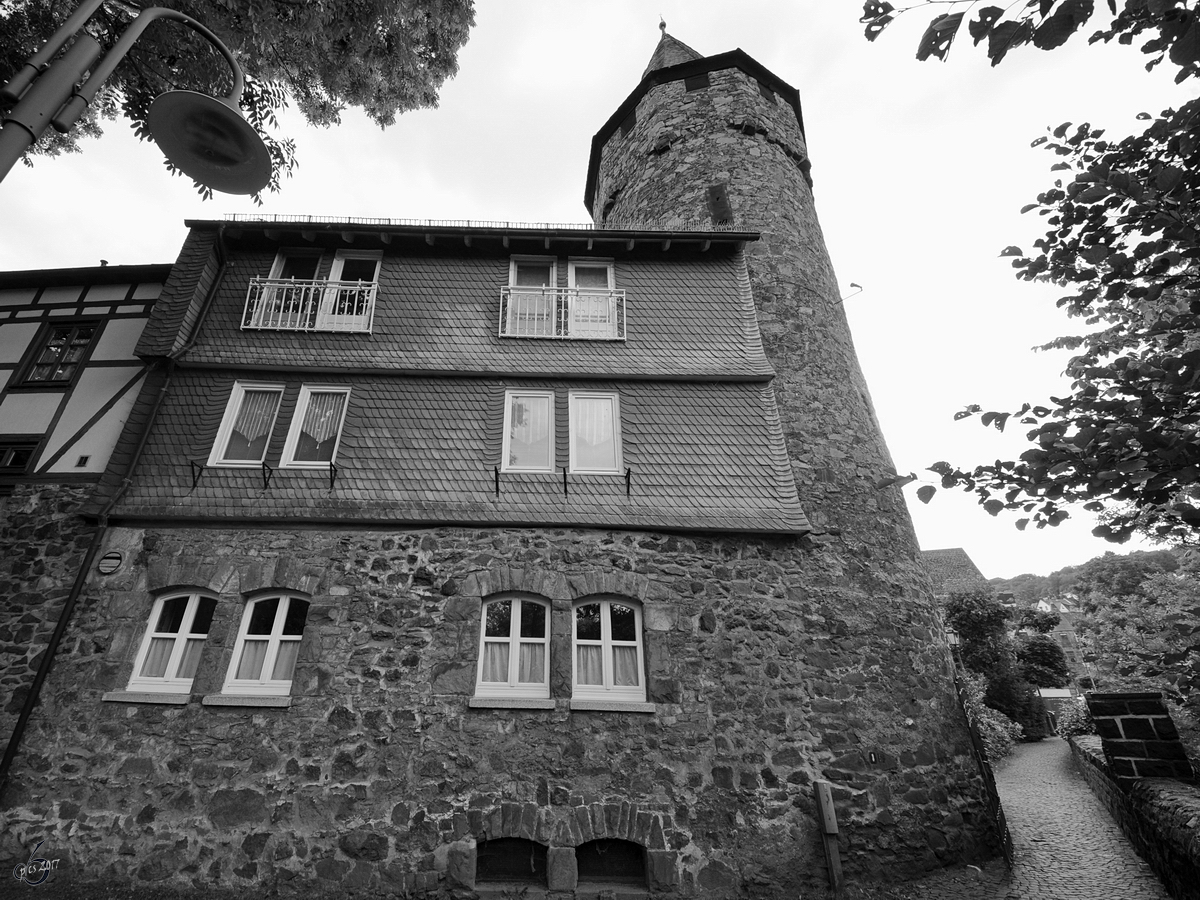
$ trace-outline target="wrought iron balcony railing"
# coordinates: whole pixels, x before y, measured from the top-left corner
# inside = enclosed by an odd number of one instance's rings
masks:
[[[241,327],[247,329],[370,333],[377,291],[375,282],[252,278],[249,286]]]
[[[499,335],[505,337],[625,341],[625,290],[541,287],[509,287],[501,288]]]

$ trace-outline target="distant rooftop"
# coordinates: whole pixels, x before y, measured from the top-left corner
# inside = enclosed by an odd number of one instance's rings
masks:
[[[963,548],[946,548],[921,551],[922,559],[933,584],[935,594],[940,596],[959,590],[968,590],[978,587],[986,587],[988,582]]]

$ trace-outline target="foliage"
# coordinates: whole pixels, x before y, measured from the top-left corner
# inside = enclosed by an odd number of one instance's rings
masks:
[[[1095,728],[1084,697],[1080,696],[1074,698],[1069,702],[1061,705],[1058,717],[1056,732],[1059,737],[1066,738],[1094,734]]]
[[[986,681],[982,676],[968,673],[963,676],[966,698],[965,706],[969,717],[978,730],[990,762],[995,763],[1010,755],[1017,742],[1022,739],[1023,733],[1021,726],[1003,714],[985,705],[984,696]]]
[[[248,77],[242,104],[248,119],[267,143],[276,170],[269,189],[278,190],[280,173],[290,173],[296,162],[293,141],[267,133],[290,96],[311,124],[337,125],[341,112],[349,106],[360,107],[379,126],[392,125],[398,113],[436,105],[439,86],[457,71],[456,57],[474,22],[473,0],[360,0],[356,2],[272,0],[250,4],[216,0],[167,0],[158,4],[180,10],[210,28],[231,50]],[[75,132],[65,136],[50,131],[31,152],[49,155],[78,150],[78,137],[99,135],[99,119],[126,115],[141,138],[148,138],[145,121],[151,100],[168,89],[185,88],[225,96],[232,85],[227,63],[201,36],[177,23],[159,22],[150,26],[113,74],[106,91],[87,113]],[[0,78],[18,70],[77,4],[42,0],[16,0],[0,4]],[[86,27],[105,47],[112,44],[138,10],[115,1],[104,5]]]
[[[985,411],[971,404],[955,418],[980,417],[981,424],[1003,430],[1011,418],[1027,426],[1031,447],[1018,458],[964,469],[942,461],[931,467],[945,487],[973,492],[987,512],[1021,511],[1016,527],[1058,525],[1073,505],[1104,514],[1095,534],[1120,543],[1137,531],[1162,540],[1200,540],[1200,354],[1200,99],[1151,117],[1145,132],[1116,141],[1105,139],[1103,129],[1065,123],[1033,142],[1056,154],[1059,179],[1022,212],[1037,211],[1051,228],[1028,255],[1018,247],[1006,248],[1020,279],[1049,281],[1068,290],[1057,304],[1089,326],[1085,333],[1062,337],[1041,348],[1074,350],[1065,370],[1072,383],[1070,393],[1011,411]],[[1176,68],[1177,83],[1200,75],[1200,21],[1194,0],[1107,0],[1107,19],[1089,40],[1130,44],[1139,39],[1149,70],[1165,62]],[[996,65],[1013,48],[1027,43],[1046,50],[1059,47],[1097,12],[1093,0],[1028,0],[1008,7],[976,7],[967,31]],[[945,57],[967,14],[937,14],[922,37],[917,58]],[[869,0],[862,18],[870,41],[901,13],[932,5],[926,1],[898,10],[889,3]],[[918,498],[927,503],[939,488],[931,483],[918,488]]]
[[[1023,679],[1036,687],[1053,688],[1065,687],[1070,681],[1070,669],[1064,652],[1059,644],[1044,633],[1020,639],[1017,643],[1017,655]]]
[[[1029,630],[1043,635],[1051,633],[1061,622],[1061,617],[1058,613],[1042,611],[1034,608],[1025,608],[1017,618],[1016,623],[1018,630]]]
[[[988,589],[979,588],[968,591],[952,592],[947,599],[944,610],[946,623],[958,633],[960,658],[965,669],[983,677],[987,683],[982,695],[984,705],[1003,714],[1023,727],[1025,740],[1039,740],[1045,736],[1045,712],[1040,699],[1021,675],[1014,645],[1007,633],[1008,612]]]

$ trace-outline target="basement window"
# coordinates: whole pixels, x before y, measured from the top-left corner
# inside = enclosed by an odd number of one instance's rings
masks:
[[[588,842],[576,848],[576,858],[579,882],[601,883],[645,887],[647,883],[645,852],[642,846],[632,842],[615,839],[603,839]]]
[[[476,883],[503,882],[532,886],[544,886],[547,882],[547,847],[534,841],[516,838],[501,838],[477,843],[476,855]]]

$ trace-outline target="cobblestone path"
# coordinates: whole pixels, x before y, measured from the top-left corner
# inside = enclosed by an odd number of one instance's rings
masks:
[[[1137,854],[1077,770],[1067,742],[1053,737],[1038,743],[1019,745],[1013,757],[995,775],[1014,844],[1015,860],[1011,873],[1001,858],[978,871],[971,868],[947,871],[907,886],[919,900],[1171,900],[1161,882]]]

